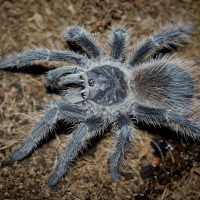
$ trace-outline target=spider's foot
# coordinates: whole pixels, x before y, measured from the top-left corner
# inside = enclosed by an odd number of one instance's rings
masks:
[[[1,162],[0,165],[1,168],[5,167],[14,163],[15,162],[11,160],[8,160]]]
[[[111,176],[114,181],[119,181],[121,176],[125,178],[125,180],[129,180],[133,179],[133,174],[131,173],[120,171],[119,168],[115,167],[111,168],[113,169],[110,169]]]
[[[111,176],[114,181],[119,181],[120,179],[120,172],[118,167],[112,167],[110,170],[110,172]]]
[[[49,178],[48,181],[48,186],[51,187],[55,187],[60,181],[62,177],[60,176],[56,173],[52,173]]]
[[[25,158],[26,157],[28,157],[26,156],[30,153],[26,151],[22,151],[21,149],[19,149],[15,150],[11,155],[10,158],[10,162],[13,162],[21,160]]]
[[[19,149],[18,149],[12,153],[9,159],[10,160],[2,161],[4,162],[0,163],[0,167],[5,167],[5,166],[13,164],[16,160],[17,161],[21,160],[27,156],[27,152],[23,152]]]

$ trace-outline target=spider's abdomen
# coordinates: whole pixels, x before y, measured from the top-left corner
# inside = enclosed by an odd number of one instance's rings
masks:
[[[87,74],[89,85],[89,99],[94,101],[96,103],[106,106],[110,106],[114,104],[117,104],[123,101],[127,96],[127,84],[125,80],[125,74],[120,69],[108,65],[104,65],[104,66],[97,67],[89,71]]]
[[[156,107],[163,107],[171,109],[176,108],[183,108],[193,98],[195,90],[194,86],[194,82],[187,72],[181,68],[174,64],[170,63],[166,65],[159,65],[159,62],[158,65],[154,66],[149,65],[148,67],[146,66],[143,68],[139,69],[134,72],[134,79],[132,88],[135,94],[137,99],[143,104],[147,105],[151,104],[151,106]]]

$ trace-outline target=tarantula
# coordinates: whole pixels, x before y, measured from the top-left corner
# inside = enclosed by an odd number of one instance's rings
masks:
[[[54,89],[63,90],[60,99],[53,100],[45,106],[45,110],[43,115],[37,123],[35,127],[22,143],[20,148],[13,152],[7,162],[12,163],[23,159],[35,149],[38,145],[56,125],[58,121],[72,121],[78,126],[72,133],[72,139],[62,152],[48,181],[48,186],[55,186],[69,169],[71,164],[77,157],[80,152],[85,148],[88,141],[96,136],[109,127],[112,129],[116,137],[116,143],[109,159],[109,170],[113,179],[117,181],[120,177],[120,168],[130,145],[131,139],[134,134],[134,120],[154,126],[158,126],[162,125],[167,126],[177,133],[199,138],[200,134],[200,126],[191,116],[195,109],[194,104],[197,92],[197,80],[192,79],[191,70],[195,67],[194,63],[185,58],[171,55],[174,50],[189,41],[190,37],[194,30],[194,26],[189,24],[180,23],[167,23],[161,24],[159,29],[151,36],[137,44],[130,56],[126,60],[124,55],[128,44],[128,34],[125,28],[120,26],[113,28],[108,37],[108,43],[111,49],[109,54],[104,54],[99,44],[97,44],[88,32],[81,27],[77,26],[70,26],[64,30],[63,35],[67,41],[79,47],[79,52],[71,51],[63,51],[43,49],[37,49],[19,54],[0,60],[0,69],[10,69],[14,67],[21,69],[30,65],[37,61],[61,61],[73,63],[73,66],[65,66],[48,71],[44,76],[47,84]]]

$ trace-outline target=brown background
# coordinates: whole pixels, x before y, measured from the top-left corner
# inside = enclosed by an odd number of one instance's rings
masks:
[[[200,168],[200,149],[197,144],[185,143],[180,139],[166,139],[167,143],[174,146],[174,150],[167,154],[161,168],[157,171],[157,175],[146,180],[142,180],[139,173],[141,168],[151,162],[152,156],[152,149],[150,143],[152,136],[148,131],[137,131],[137,139],[125,164],[124,170],[132,174],[117,183],[112,181],[107,169],[107,160],[112,144],[113,138],[112,134],[108,134],[94,147],[82,157],[78,161],[67,176],[63,178],[60,184],[52,190],[48,188],[46,181],[60,150],[66,143],[68,137],[65,130],[47,143],[43,145],[28,158],[11,166],[0,169],[1,176],[0,183],[0,199],[67,199],[71,200],[124,199],[146,200],[151,199],[175,200],[182,199],[195,200],[200,198]],[[89,30],[95,33],[102,41],[106,41],[105,35],[111,25],[120,23],[125,25],[130,29],[132,46],[137,39],[150,34],[159,21],[165,19],[179,19],[196,24],[197,30],[193,38],[193,43],[183,48],[183,52],[200,63],[200,0],[171,0],[163,1],[147,0],[137,1],[129,0],[125,1],[99,0],[71,0],[43,1],[35,0],[4,1],[0,0],[0,53],[2,57],[13,52],[19,52],[24,49],[36,46],[54,49],[64,49],[65,43],[59,32],[67,25],[77,23],[83,25]],[[46,93],[41,76],[31,75],[23,73],[4,72],[0,71],[0,161],[7,159],[12,149],[16,148],[18,141],[24,136],[40,113],[44,104],[56,95]],[[159,135],[165,135],[162,130],[155,132]],[[51,64],[49,68],[55,65]]]

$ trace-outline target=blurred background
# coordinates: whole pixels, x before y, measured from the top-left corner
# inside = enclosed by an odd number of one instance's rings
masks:
[[[190,200],[200,199],[200,145],[194,142],[177,137],[167,129],[150,130],[137,128],[136,140],[124,165],[124,174],[119,182],[114,182],[108,173],[107,160],[112,147],[113,139],[112,133],[107,134],[87,151],[72,168],[68,175],[64,177],[58,186],[50,190],[47,185],[47,178],[52,169],[61,149],[68,143],[68,129],[63,127],[50,141],[39,148],[28,158],[11,166],[0,168],[0,199],[52,199],[83,200],[112,199],[121,200],[125,199],[146,200],[177,200],[181,199]],[[148,0],[135,1],[131,0],[59,0],[55,1],[47,0],[30,0],[6,1],[0,0],[0,57],[29,48],[41,47],[64,50],[66,46],[65,42],[61,35],[61,31],[68,25],[75,24],[83,25],[101,41],[106,42],[106,35],[112,25],[121,24],[125,25],[130,31],[131,46],[133,47],[137,40],[153,33],[155,27],[163,20],[183,21],[196,24],[197,30],[190,45],[184,46],[180,51],[200,64],[200,0]],[[43,107],[50,99],[55,98],[56,94],[48,93],[44,86],[42,76],[19,72],[0,71],[0,161],[7,159],[11,151],[17,147],[17,143],[26,135],[41,112]],[[46,64],[45,67],[49,69],[59,65],[59,63]]]

